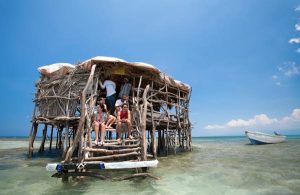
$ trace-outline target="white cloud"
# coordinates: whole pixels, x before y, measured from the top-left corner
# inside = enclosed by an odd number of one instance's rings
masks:
[[[285,76],[290,77],[296,75],[300,74],[299,73],[299,67],[297,67],[295,62],[287,62],[280,66],[278,66],[278,70],[283,73],[284,73]]]
[[[295,9],[295,11],[300,11],[300,5],[298,5]]]
[[[292,38],[289,40],[289,43],[292,43],[290,44],[295,43],[300,43],[300,38]]]
[[[272,75],[272,79],[274,80],[276,85],[279,86],[281,85],[281,81],[280,83],[279,78],[277,75]]]
[[[300,23],[296,24],[295,25],[295,29],[298,31],[300,31]]]
[[[252,118],[248,119],[233,119],[223,125],[208,125],[203,128],[206,129],[227,129],[239,127],[249,127],[264,126],[268,126],[276,124],[280,125],[281,124],[289,125],[296,122],[300,122],[300,109],[298,108],[297,108],[293,110],[293,112],[288,116],[286,116],[279,120],[276,118],[271,118],[266,115],[267,114],[262,114],[256,115]]]
[[[294,109],[291,115],[292,118],[296,120],[300,120],[300,109]]]
[[[203,128],[208,129],[222,129],[227,128],[225,126],[219,125],[208,125]]]

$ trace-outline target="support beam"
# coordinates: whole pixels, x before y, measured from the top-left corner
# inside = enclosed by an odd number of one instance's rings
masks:
[[[121,154],[117,154],[105,156],[95,157],[91,157],[84,159],[87,161],[103,160],[116,159],[120,158],[121,157],[137,156],[141,154],[138,152],[131,152],[129,153]]]
[[[29,157],[30,159],[33,155],[34,143],[36,136],[38,128],[38,123],[33,122],[32,125],[32,129],[33,129],[29,138]]]
[[[39,149],[39,153],[45,152],[44,151],[44,147],[47,134],[47,126],[49,125],[45,124],[43,131],[42,141]]]
[[[53,132],[54,126],[53,124],[51,128],[50,142],[49,150],[53,149],[52,148]]]
[[[141,150],[141,147],[138,147],[136,148],[123,149],[115,150],[102,149],[90,148],[85,148],[84,151],[93,152],[95,152],[103,154],[121,154],[131,152],[136,152]]]
[[[141,155],[142,160],[147,160],[147,149],[146,132],[146,126],[147,112],[147,108],[148,104],[147,97],[150,85],[148,84],[145,89],[143,95],[143,106],[141,126],[142,136],[141,141],[141,145],[142,149],[141,153],[142,157]]]

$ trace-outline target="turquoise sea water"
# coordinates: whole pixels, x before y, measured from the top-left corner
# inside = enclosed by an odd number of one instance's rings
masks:
[[[159,158],[159,164],[157,168],[153,168],[149,171],[155,176],[160,177],[160,180],[155,180],[150,178],[142,179],[141,178],[117,182],[107,181],[87,177],[80,181],[72,180],[68,183],[62,183],[61,180],[50,177],[54,173],[45,171],[45,165],[49,162],[57,162],[56,153],[47,151],[42,155],[35,154],[34,159],[27,159],[27,149],[28,143],[27,139],[17,138],[0,138],[0,194],[117,194],[230,194],[300,194],[300,136],[289,136],[287,142],[273,145],[261,145],[259,146],[249,145],[249,141],[244,137],[221,137],[193,138],[193,151]],[[117,175],[119,173],[115,171],[109,174]],[[35,145],[36,151],[39,145],[38,141]]]

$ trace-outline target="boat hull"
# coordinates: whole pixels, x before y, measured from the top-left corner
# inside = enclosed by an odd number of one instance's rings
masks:
[[[286,141],[286,136],[278,135],[264,134],[266,133],[256,132],[246,131],[245,133],[246,135],[249,139],[251,143],[251,144],[255,145],[266,144],[272,144],[284,142]]]

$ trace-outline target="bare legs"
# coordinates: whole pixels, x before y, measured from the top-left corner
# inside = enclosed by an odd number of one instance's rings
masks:
[[[114,115],[109,115],[109,116],[106,123],[106,128],[111,128],[111,125],[114,124],[115,120],[116,122],[116,117],[112,116]]]
[[[104,144],[104,140],[105,128],[105,123],[102,123],[101,126],[101,140],[100,145],[103,145]]]
[[[99,124],[99,122],[94,122],[93,125],[94,131],[95,129],[95,145],[98,145],[99,129],[101,125],[101,140],[100,144],[103,145],[104,143],[104,138],[105,128],[105,124],[103,123]]]
[[[98,145],[98,141],[99,131],[99,123],[95,121],[93,124],[93,128],[95,131],[95,145]]]
[[[133,139],[133,136],[131,134],[131,122],[127,120],[125,121],[120,122],[122,121],[120,121],[118,122],[116,132],[117,130],[118,137],[117,142],[120,143],[121,139],[121,128],[122,124],[126,125],[127,127],[128,138],[131,139]]]

